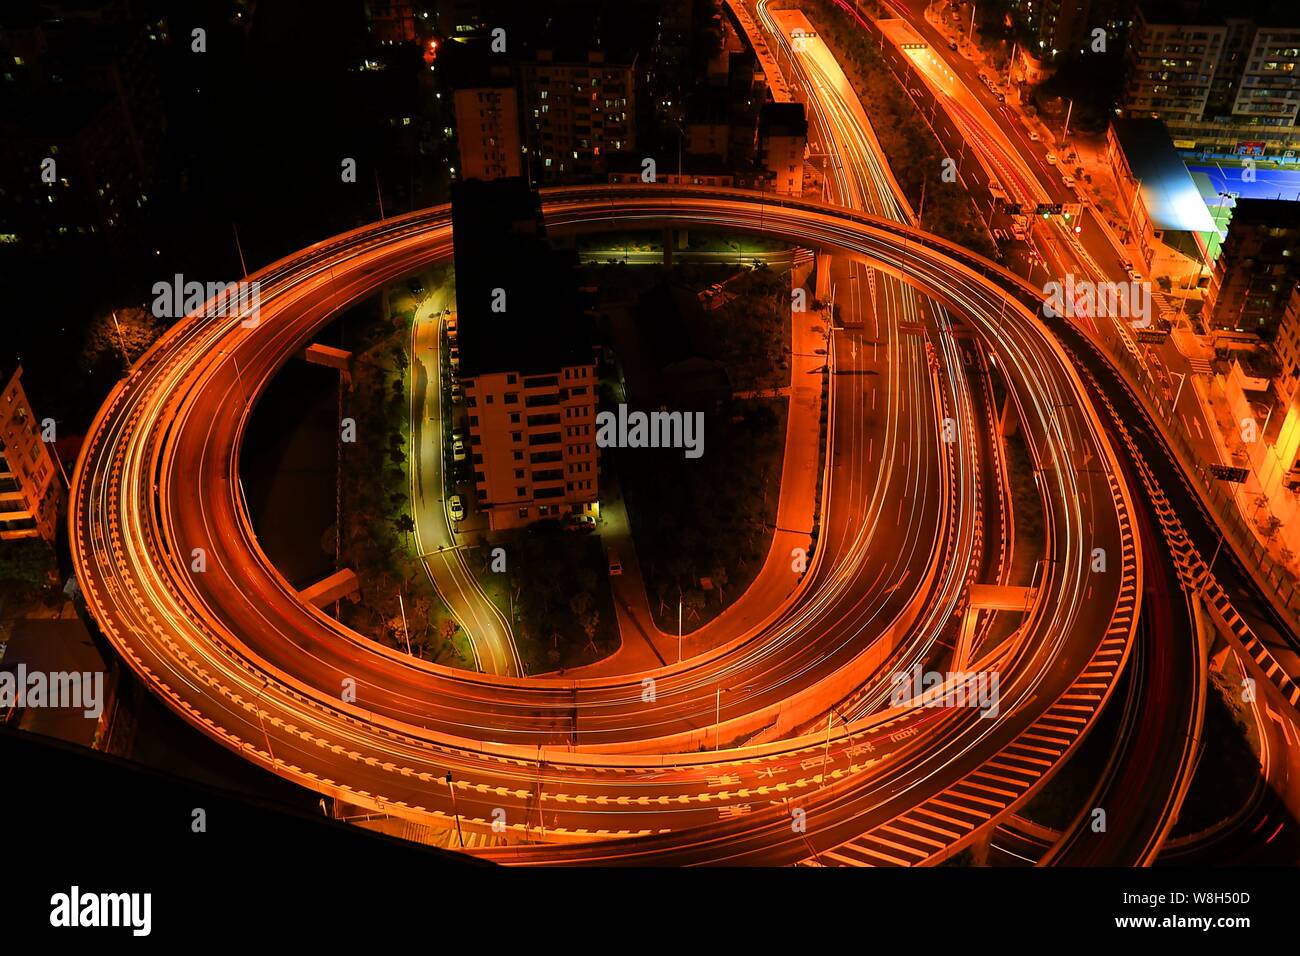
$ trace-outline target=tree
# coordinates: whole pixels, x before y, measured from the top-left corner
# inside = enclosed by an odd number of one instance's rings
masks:
[[[579,591],[570,599],[569,606],[574,615],[587,637],[587,646],[596,651],[594,638],[598,628],[600,617],[595,601],[591,593],[586,591]]]
[[[103,362],[122,366],[124,349],[126,364],[133,364],[161,334],[161,325],[151,313],[143,309],[133,307],[116,310],[116,323],[112,312],[97,316],[88,329],[80,361],[82,369],[91,369]]]
[[[398,531],[404,533],[407,537],[407,543],[409,547],[409,535],[415,531],[415,525],[413,519],[409,514],[403,513],[396,518],[394,523]]]
[[[27,538],[3,542],[0,546],[0,581],[11,582],[15,584],[35,588],[43,587],[48,581],[48,576],[53,567],[53,556],[49,548],[43,540],[38,538]]]

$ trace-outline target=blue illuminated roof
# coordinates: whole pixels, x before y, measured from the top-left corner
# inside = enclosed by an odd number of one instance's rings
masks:
[[[1189,172],[1175,149],[1163,122],[1157,119],[1115,119],[1114,124],[1115,133],[1130,167],[1141,185],[1143,202],[1157,230],[1208,232],[1215,231],[1215,224]]]

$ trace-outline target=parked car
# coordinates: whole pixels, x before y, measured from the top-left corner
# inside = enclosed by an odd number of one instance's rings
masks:
[[[418,296],[423,294],[424,288],[421,280],[417,277],[409,280],[408,284],[408,288],[412,295]]]
[[[460,521],[464,519],[465,515],[462,499],[459,495],[453,495],[448,500],[448,509],[450,517],[453,521]]]
[[[451,398],[454,403],[459,403],[462,396],[462,392],[460,384],[458,381],[453,381],[451,385],[450,392]]]
[[[622,574],[622,566],[617,552],[611,550],[608,555],[608,564],[610,576],[617,576]]]
[[[454,462],[463,462],[466,458],[466,454],[464,442],[460,440],[454,440],[452,448],[452,457]]]
[[[954,41],[949,41],[949,49],[953,51],[958,51],[958,44]]]
[[[594,516],[583,514],[571,514],[566,519],[564,523],[564,530],[574,532],[581,531],[583,532],[594,531],[596,527],[596,520]]]
[[[1040,135],[1036,131],[1030,130],[1028,134],[1029,139],[1035,142],[1040,141]]]
[[[1058,162],[1056,154],[1049,152],[1046,156],[1046,162],[1051,165],[1055,166]]]
[[[1065,186],[1071,188],[1075,187],[1076,183],[1075,179],[1069,175],[1063,175],[1062,180]]]
[[[1129,267],[1127,271],[1131,279],[1136,282],[1141,281],[1143,277],[1141,273],[1130,267]]]

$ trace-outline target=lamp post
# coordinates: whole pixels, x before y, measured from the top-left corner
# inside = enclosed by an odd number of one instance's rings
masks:
[[[236,224],[232,222],[232,231],[233,231],[243,277],[246,278],[248,273],[244,256],[239,238]]]
[[[1180,374],[1180,383],[1176,391],[1171,408],[1176,413],[1179,398],[1183,387],[1190,373],[1174,373],[1176,374]]]
[[[459,846],[463,848],[464,844],[463,836],[461,829],[458,812],[456,805],[452,773],[448,770],[444,778],[449,788],[453,809],[453,814],[455,818]]]
[[[111,310],[111,315],[117,334],[125,366],[129,373],[131,363],[125,341],[115,310]]]
[[[398,594],[404,633],[408,651],[408,656],[413,656],[412,652],[408,626],[404,608],[404,602],[402,594]]]
[[[1212,576],[1213,567],[1217,560],[1218,555],[1223,545],[1224,538],[1220,536],[1219,541],[1213,554],[1212,559],[1207,568],[1205,576],[1203,580],[1202,590],[1207,587]]]
[[[819,785],[824,787],[826,782],[826,771],[828,760],[833,717],[833,711],[828,710],[827,727],[822,766],[821,771]]]
[[[231,352],[229,352],[225,349],[220,349],[219,354],[223,355],[228,355],[231,359],[235,369],[237,377],[242,405],[247,406],[247,398],[242,379],[242,373],[236,356]]]

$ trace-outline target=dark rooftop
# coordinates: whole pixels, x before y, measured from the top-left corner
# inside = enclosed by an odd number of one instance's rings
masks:
[[[555,371],[564,366],[592,362],[591,322],[579,305],[575,270],[576,254],[552,249],[546,241],[538,196],[521,177],[484,181],[468,181],[455,186],[452,198],[455,273],[461,375],[468,377],[486,373],[512,371],[529,374]],[[493,311],[498,289],[504,292],[504,311]]]
[[[761,108],[759,126],[761,136],[807,136],[808,126],[803,104],[796,102],[781,103],[773,102],[765,102]]]
[[[1219,26],[1230,20],[1252,20],[1261,25],[1280,26],[1300,26],[1300,7],[1292,0],[1234,0],[1228,13],[1221,12],[1227,5],[1208,2],[1204,0],[1140,0],[1138,5],[1146,22],[1155,24]]]
[[[1295,228],[1300,226],[1300,203],[1289,200],[1280,200],[1243,198],[1236,201],[1233,208],[1229,231],[1236,224],[1260,225],[1281,228]]]

